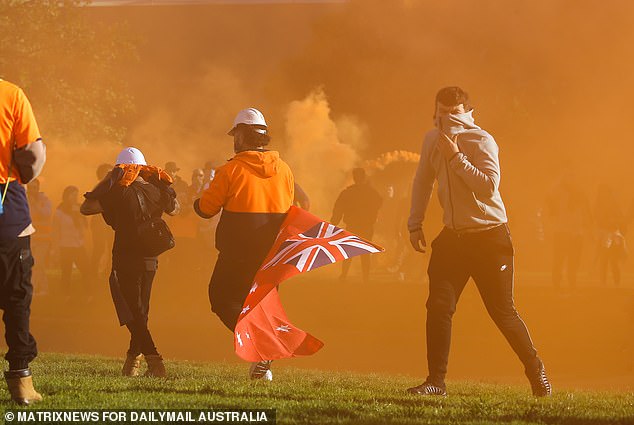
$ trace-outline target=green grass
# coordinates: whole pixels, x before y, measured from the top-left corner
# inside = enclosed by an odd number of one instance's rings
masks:
[[[211,409],[228,408],[277,409],[277,424],[462,424],[634,424],[634,393],[614,393],[558,390],[551,398],[537,399],[529,394],[528,386],[515,387],[466,382],[448,382],[449,397],[421,397],[407,394],[404,389],[420,382],[409,377],[298,370],[282,364],[274,364],[274,382],[250,382],[246,377],[247,364],[213,364],[167,361],[169,378],[128,378],[119,376],[122,360],[95,356],[51,354],[42,354],[32,365],[37,389],[45,396],[44,401],[31,409]],[[2,412],[16,407],[8,401],[8,392],[3,388],[0,394]]]

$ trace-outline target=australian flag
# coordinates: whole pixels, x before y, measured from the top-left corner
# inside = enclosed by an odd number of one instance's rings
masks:
[[[312,354],[319,350],[323,345],[321,341],[290,323],[282,306],[276,287],[283,281],[297,274],[307,272],[316,268],[359,255],[382,252],[382,248],[351,233],[322,220],[302,209],[295,207],[291,207],[276,240],[255,277],[253,285],[243,304],[243,308],[234,332],[234,341],[236,353],[243,359],[250,361],[272,360]]]

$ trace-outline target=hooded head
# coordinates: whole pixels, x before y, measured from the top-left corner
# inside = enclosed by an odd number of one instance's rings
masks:
[[[473,110],[469,103],[469,95],[459,87],[453,86],[440,89],[436,96],[434,119],[435,124],[438,129],[446,134],[451,135],[457,134],[466,129],[480,128],[476,126],[472,116]]]
[[[244,151],[235,156],[234,160],[242,163],[251,169],[253,172],[261,177],[266,178],[276,175],[278,173],[280,161],[279,153],[275,151],[263,151],[265,152],[249,150],[251,151]]]

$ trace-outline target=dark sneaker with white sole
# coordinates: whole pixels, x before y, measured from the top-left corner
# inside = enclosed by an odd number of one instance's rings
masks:
[[[272,372],[270,368],[272,361],[268,360],[269,361],[264,361],[256,362],[252,363],[249,373],[251,379],[260,379],[268,381],[272,381]]]
[[[538,360],[538,366],[531,370],[525,370],[525,373],[531,385],[532,391],[534,396],[540,397],[549,396],[552,394],[552,387],[550,383],[546,374],[544,366],[541,360]]]
[[[424,395],[439,396],[446,396],[447,394],[445,385],[439,386],[427,381],[424,382],[424,383],[418,386],[410,388],[407,391],[412,394]]]

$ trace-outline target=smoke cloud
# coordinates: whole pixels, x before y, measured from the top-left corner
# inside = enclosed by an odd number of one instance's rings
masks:
[[[315,89],[303,100],[290,102],[286,115],[285,128],[286,142],[285,157],[293,169],[296,180],[308,194],[317,213],[325,217],[330,213],[330,209],[337,195],[332,188],[340,188],[349,178],[349,172],[361,158],[355,147],[362,147],[364,130],[354,119],[345,117],[338,121],[332,120],[330,107],[323,89]]]

